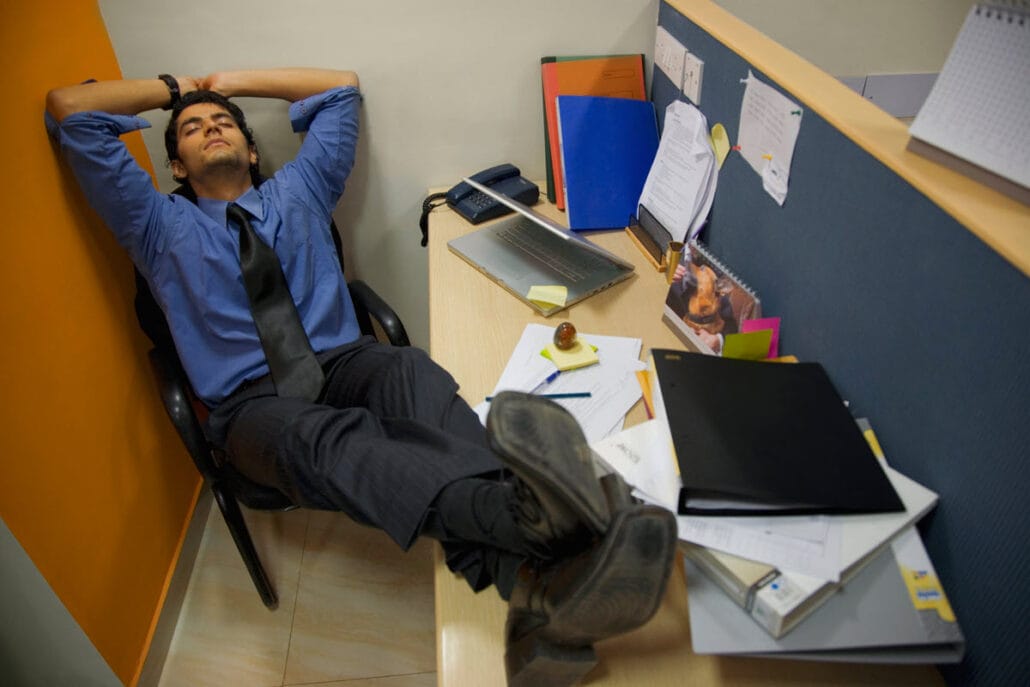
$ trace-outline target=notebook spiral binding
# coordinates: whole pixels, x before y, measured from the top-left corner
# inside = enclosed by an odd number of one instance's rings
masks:
[[[734,284],[754,298],[757,306],[759,300],[754,290],[752,289],[709,250],[700,240],[695,238],[690,240],[688,244],[692,250],[696,250],[701,255],[716,268],[718,272],[732,280]],[[681,262],[689,258],[684,251],[684,256]],[[757,313],[752,317],[758,317]]]
[[[989,2],[977,4],[974,9],[977,15],[983,14],[989,18],[995,15],[998,19],[1012,21],[1017,19],[1021,20],[1020,25],[1026,25],[1023,20],[1026,13],[1030,12],[1030,0],[992,0]],[[1012,17],[1008,12],[1014,12],[1016,16]]]

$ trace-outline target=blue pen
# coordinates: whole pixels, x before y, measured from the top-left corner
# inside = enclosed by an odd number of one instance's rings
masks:
[[[540,394],[534,394],[543,398],[558,399],[589,398],[592,396],[591,392],[568,392],[564,393]],[[488,402],[493,400],[494,396],[489,396],[484,399]]]
[[[532,389],[529,393],[536,393],[546,386],[554,381],[560,374],[560,370],[556,370],[545,378],[545,380]]]

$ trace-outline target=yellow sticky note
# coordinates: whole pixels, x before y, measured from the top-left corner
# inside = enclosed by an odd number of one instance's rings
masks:
[[[764,359],[768,357],[773,330],[767,329],[744,333],[726,334],[722,353],[723,357],[752,360]]]
[[[717,123],[712,127],[711,134],[711,140],[717,161],[719,167],[721,167],[730,150],[730,145],[727,132],[722,123]]]
[[[553,362],[559,370],[564,371],[585,367],[600,362],[595,348],[581,339],[577,338],[576,342],[572,348],[567,350],[559,350],[553,343],[549,343],[541,353]]]
[[[543,307],[558,306],[565,306],[567,299],[567,287],[559,285],[535,285],[530,288],[527,294],[528,299],[537,303]]]

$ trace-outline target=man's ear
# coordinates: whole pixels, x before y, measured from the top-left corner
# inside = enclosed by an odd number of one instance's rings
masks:
[[[173,176],[177,179],[186,179],[188,175],[185,167],[180,160],[170,160],[169,166]]]
[[[258,164],[259,158],[256,146],[252,145],[249,148],[249,164],[252,166]]]

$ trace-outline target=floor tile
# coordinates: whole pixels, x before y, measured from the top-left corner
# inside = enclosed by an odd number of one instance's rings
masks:
[[[244,511],[245,516],[261,559],[280,597],[278,610],[270,611],[263,605],[217,508],[213,505],[158,687],[199,687],[233,685],[253,687],[278,687],[282,684],[309,511],[273,512]]]
[[[396,686],[421,685],[435,669],[435,624],[433,608],[432,542],[422,540],[406,554],[381,531],[361,526],[339,513],[311,512],[284,681],[286,685],[394,676],[399,682],[372,681],[366,684]],[[352,686],[367,683],[347,682]]]

